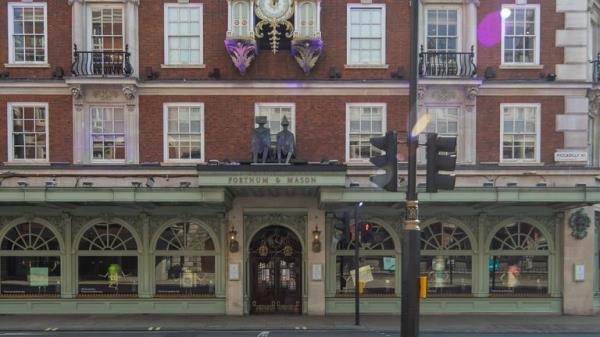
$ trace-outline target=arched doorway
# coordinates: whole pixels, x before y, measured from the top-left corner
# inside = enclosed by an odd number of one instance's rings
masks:
[[[261,230],[256,234],[251,242],[249,252],[250,262],[250,290],[251,306],[250,310],[251,314],[285,313],[302,314],[301,288],[302,284],[302,248],[298,237],[290,230],[281,226],[270,226]]]

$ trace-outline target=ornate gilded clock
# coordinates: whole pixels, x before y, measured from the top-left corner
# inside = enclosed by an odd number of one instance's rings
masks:
[[[255,30],[255,34],[258,38],[262,38],[264,35],[265,26],[269,25],[271,31],[267,32],[273,53],[277,53],[279,46],[280,38],[281,33],[277,29],[280,25],[285,27],[285,35],[288,39],[292,37],[294,30],[294,26],[289,20],[294,14],[294,0],[257,0],[255,9],[256,15],[261,21],[256,24]]]

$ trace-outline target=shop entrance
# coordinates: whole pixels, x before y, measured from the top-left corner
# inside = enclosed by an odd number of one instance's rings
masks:
[[[302,282],[302,247],[296,235],[287,228],[279,226],[269,226],[258,232],[251,242],[249,255],[250,259],[250,294],[251,304],[250,313],[255,314],[283,313],[294,314],[302,314],[301,290]]]

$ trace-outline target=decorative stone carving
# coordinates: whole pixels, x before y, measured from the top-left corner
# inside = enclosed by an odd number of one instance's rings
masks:
[[[589,110],[590,114],[596,116],[600,115],[600,89],[589,89],[587,94],[589,101]]]
[[[466,87],[465,92],[466,103],[469,104],[475,103],[477,96],[479,92],[479,87],[474,87]]]
[[[81,88],[79,87],[72,87],[71,89],[71,93],[73,97],[75,100],[79,100],[83,98],[83,92]]]
[[[306,75],[308,75],[312,69],[316,64],[323,51],[323,41],[320,39],[312,39],[308,40],[296,40],[292,41],[291,52],[295,59]]]
[[[587,235],[587,230],[590,226],[591,220],[587,214],[583,209],[580,209],[576,212],[572,213],[569,219],[569,225],[572,229],[571,236],[577,240],[583,240]]]
[[[93,93],[93,97],[100,100],[106,101],[118,98],[119,96],[116,90],[101,89],[99,90],[95,90]]]
[[[257,42],[253,39],[239,39],[231,38],[225,40],[225,44],[226,50],[240,74],[244,75],[254,59],[258,53]]]
[[[133,86],[126,86],[124,87],[123,87],[122,91],[124,95],[128,100],[132,100],[136,98],[137,89]]]
[[[426,91],[426,86],[422,85],[418,85],[417,90],[417,97],[419,101],[423,101],[425,97]]]
[[[431,93],[431,98],[436,101],[441,102],[443,102],[454,101],[458,99],[456,90],[443,87],[432,91],[434,92]]]
[[[282,225],[287,226],[295,230],[302,237],[298,238],[303,242],[305,242],[307,222],[307,215],[290,215],[275,213],[268,214],[246,215],[244,217],[244,232],[247,243],[251,238],[251,237],[259,228],[274,225]]]

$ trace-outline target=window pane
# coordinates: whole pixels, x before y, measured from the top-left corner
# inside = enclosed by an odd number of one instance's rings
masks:
[[[524,256],[492,256],[488,262],[488,267],[490,275],[489,287],[491,296],[525,297],[526,296],[546,296],[548,293],[548,256]]]
[[[101,297],[106,295],[129,297],[137,295],[138,274],[137,263],[137,257],[133,256],[80,256],[78,259],[78,276],[79,284],[78,291],[80,297]]]
[[[156,296],[174,296],[178,297],[199,296],[214,296],[215,292],[215,256],[172,256],[168,257],[156,257],[155,264]]]
[[[359,266],[360,280],[359,292],[363,295],[367,296],[371,295],[378,296],[395,296],[396,272],[396,260],[394,256],[370,256],[368,257],[361,257]],[[355,289],[354,275],[355,265],[353,256],[336,256],[336,292],[338,296],[353,296]]]
[[[470,256],[443,256],[421,256],[420,269],[422,276],[426,276],[428,281],[427,292],[428,296],[447,296],[471,294],[472,276],[472,264]]]
[[[60,296],[61,287],[60,278],[60,257],[56,256],[48,257],[44,257],[38,256],[34,257],[12,256],[10,257],[4,256],[0,258],[0,296],[15,297],[56,296]]]

